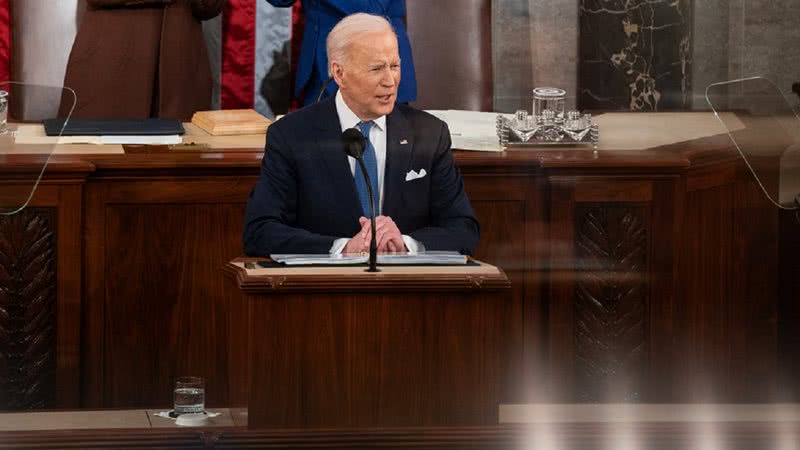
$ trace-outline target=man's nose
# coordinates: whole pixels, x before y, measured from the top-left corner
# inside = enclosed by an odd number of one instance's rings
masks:
[[[381,82],[384,87],[392,87],[397,84],[397,80],[395,79],[395,75],[391,69],[390,69],[383,71],[383,76]]]

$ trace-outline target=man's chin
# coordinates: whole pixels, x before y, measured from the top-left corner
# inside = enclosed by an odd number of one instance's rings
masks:
[[[376,105],[375,110],[379,116],[387,115],[391,113],[394,108],[395,102],[393,96],[390,102],[380,102]]]

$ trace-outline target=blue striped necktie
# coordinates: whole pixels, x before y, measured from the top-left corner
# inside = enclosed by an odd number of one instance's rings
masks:
[[[370,121],[368,122],[359,122],[357,126],[366,139],[366,147],[363,156],[363,161],[370,180],[374,199],[375,211],[376,216],[379,215],[379,202],[380,194],[378,188],[378,175],[377,160],[375,150],[369,138],[369,133],[371,128],[375,123]],[[369,217],[370,213],[369,194],[368,195],[367,185],[361,170],[357,167],[355,171],[355,182],[364,217]]]

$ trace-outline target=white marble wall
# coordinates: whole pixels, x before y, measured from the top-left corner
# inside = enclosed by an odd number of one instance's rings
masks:
[[[730,60],[729,44],[730,38],[731,11],[729,6],[730,0],[701,0],[694,3],[694,22],[693,27],[694,55],[692,71],[692,91],[693,95],[692,104],[695,109],[704,109],[706,102],[704,95],[705,88],[711,83],[728,79],[728,64]]]
[[[56,2],[49,0],[16,0],[11,3],[11,21],[14,26],[12,33],[13,58],[12,77],[14,81],[49,87],[34,89],[17,101],[17,117],[32,120],[55,116],[60,104],[67,62],[77,30],[78,23],[84,9],[85,0],[60,0]]]
[[[755,75],[763,75],[769,77],[785,92],[791,92],[791,83],[800,81],[800,0],[739,0],[731,2],[733,23],[741,24],[738,29],[731,27],[738,32],[732,35],[730,47],[732,55],[739,54],[738,58],[731,58],[730,73],[731,77],[743,77]],[[739,5],[740,11],[734,8]],[[734,13],[741,16],[735,18]]]
[[[574,0],[493,0],[493,37],[495,86],[494,87],[495,109],[499,111],[512,111],[523,108],[530,110],[531,104],[530,90],[537,86],[551,86],[563,88],[570,94],[568,107],[574,107],[574,95],[577,89],[578,21],[578,2]]]
[[[800,0],[694,0],[692,36],[693,53],[691,74],[692,98],[692,109],[706,109],[705,87],[712,82],[757,75],[767,76],[777,84],[795,106],[800,102],[791,91],[791,83],[800,81]],[[495,64],[495,108],[500,111],[512,111],[522,107],[529,108],[529,93],[532,86],[552,85],[564,88],[573,95],[577,91],[579,13],[577,0],[493,0],[493,40]]]
[[[791,83],[800,81],[800,0],[706,0],[695,2],[695,20],[694,24],[695,44],[695,65],[693,69],[695,104],[698,109],[705,105],[704,90],[709,83],[761,75],[773,80],[794,105],[798,103],[797,96],[791,92]]]

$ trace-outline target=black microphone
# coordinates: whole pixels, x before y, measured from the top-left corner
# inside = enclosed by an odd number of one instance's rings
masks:
[[[371,237],[369,253],[368,267],[367,272],[380,272],[377,268],[377,248],[374,199],[370,179],[363,161],[363,155],[367,144],[366,139],[358,129],[354,128],[349,128],[344,131],[342,135],[343,148],[346,154],[356,159],[366,182],[369,197],[371,230]]]

